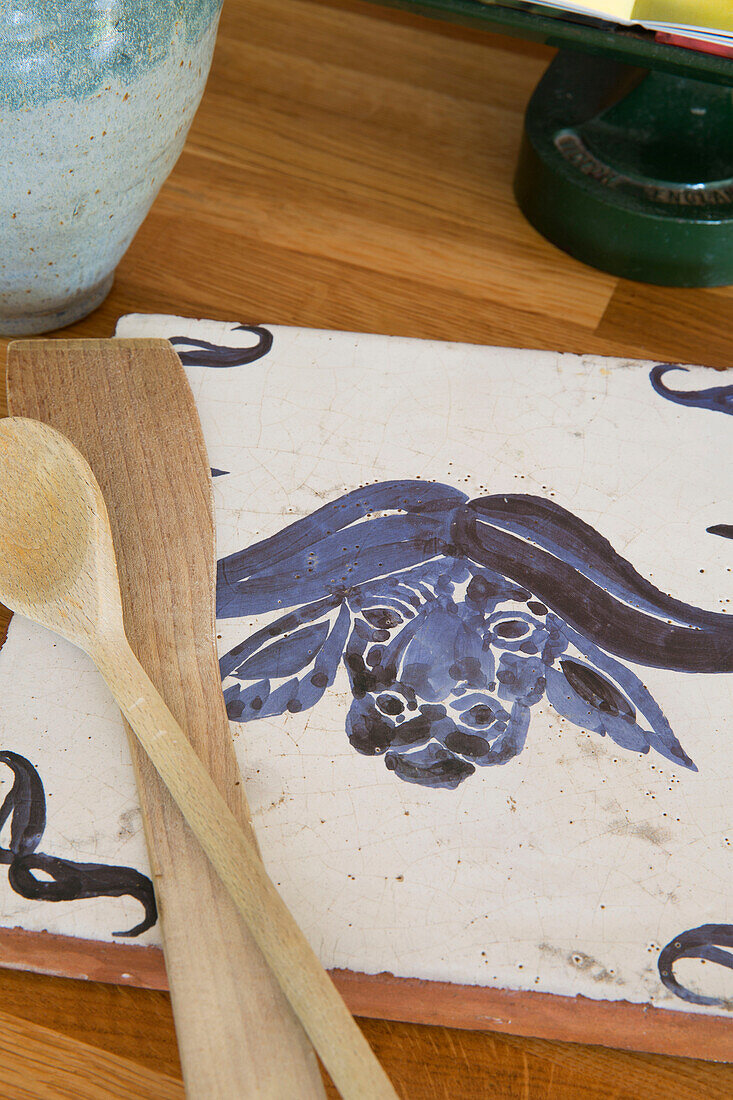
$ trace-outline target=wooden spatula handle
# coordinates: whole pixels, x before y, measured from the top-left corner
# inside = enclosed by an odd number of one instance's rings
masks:
[[[91,654],[128,721],[238,907],[270,967],[344,1100],[396,1100],[394,1089],[325,971],[269,878],[251,839],[245,835],[186,737],[134,655],[123,635],[107,639],[100,651]]]

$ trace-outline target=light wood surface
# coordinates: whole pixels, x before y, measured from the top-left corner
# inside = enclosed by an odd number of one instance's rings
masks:
[[[208,458],[193,398],[181,363],[167,342],[139,345],[105,342],[16,342],[9,357],[7,387],[12,412],[40,420],[64,433],[83,452],[103,490],[117,554],[126,631],[132,647],[178,719],[241,826],[255,841],[222,696],[214,630],[215,555],[211,482]],[[134,735],[128,736],[146,830],[148,850],[164,934],[167,974],[173,997],[180,1052],[189,1097],[207,1100],[212,1096],[316,1099],[324,1095],[318,1064],[311,1047],[231,899]]]
[[[352,0],[226,0],[212,76],[183,156],[123,262],[112,295],[96,314],[63,335],[109,336],[119,315],[128,311],[160,312],[571,351],[733,366],[733,289],[673,290],[622,282],[574,262],[543,240],[525,223],[514,204],[511,185],[525,104],[553,53],[545,48],[392,12]],[[668,1096],[717,1100],[733,1096],[732,1067],[568,1044],[378,1021],[362,1021],[363,1029],[404,1100],[668,1100]],[[164,993],[1,971],[0,1000],[6,1011],[167,1073],[179,1073],[168,999]]]
[[[14,417],[0,420],[0,598],[11,609],[55,631],[86,652],[95,663],[130,726],[222,880],[344,1100],[394,1100],[394,1091],[331,981],[267,875],[251,830],[244,833],[206,768],[131,649],[124,632],[122,603],[112,534],[102,491],[83,455],[65,435],[37,419]],[[134,362],[130,373],[153,388],[157,381],[156,371],[174,351],[162,341],[24,342],[11,346],[8,369],[11,407],[25,377],[34,390],[47,369],[66,375],[65,394],[76,373],[78,429],[101,416],[93,401],[95,387],[82,385],[87,368],[91,377],[117,374]],[[141,509],[150,493],[156,496],[161,558],[140,557],[138,568],[147,577],[164,562],[172,575],[179,570],[169,530],[181,523],[186,536],[214,546],[210,522],[201,530],[190,510],[177,508],[169,493],[155,494],[155,481],[143,494],[130,493],[126,465],[137,463],[142,472],[160,456],[160,476],[165,479],[164,439],[171,465],[181,461],[174,431],[168,437],[166,419],[155,446],[156,434],[142,432],[137,450],[124,433],[105,444],[116,452],[117,477],[104,462],[109,500],[120,503],[116,522]],[[206,1066],[199,1082],[195,1070],[196,1051],[185,1051],[193,1077],[190,1093],[194,1098],[250,1096],[301,1094],[296,1066],[285,1086],[277,1081],[278,1047],[264,1042],[252,1061],[273,1062],[273,1075],[252,1090],[246,1070],[238,1080],[218,1073],[215,1062]],[[154,803],[150,819],[142,813],[147,837],[158,848],[173,840],[163,836],[164,821]],[[171,602],[162,592],[144,595],[157,616],[164,616]],[[171,847],[169,874],[176,877],[184,854]],[[172,924],[171,935],[186,938],[186,914],[182,903],[180,924]],[[184,665],[186,654],[169,638],[172,663]],[[188,908],[197,905],[197,881],[189,878]],[[219,950],[226,952],[226,940],[217,936],[214,907],[210,913]],[[194,677],[183,676],[187,692],[201,690]],[[143,402],[132,402],[132,415],[146,416]],[[192,1013],[202,1009],[195,996],[183,1009]],[[181,950],[193,954],[198,946],[190,941]],[[162,923],[167,930],[168,917],[163,904]]]
[[[176,1078],[143,1066],[137,1062],[108,1053],[52,1030],[0,1011],[0,1063],[3,1067],[0,1079],[0,1100],[36,1100],[40,1097],[52,1099],[64,1097],[75,1100],[98,1100],[103,1096],[113,1100],[184,1100],[183,1085]]]

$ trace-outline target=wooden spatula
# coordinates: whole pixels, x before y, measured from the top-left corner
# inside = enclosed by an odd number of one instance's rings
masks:
[[[125,635],[118,573],[109,521],[101,489],[84,457],[65,435],[36,419],[13,417],[0,420],[0,601],[7,607],[45,625],[84,650],[92,658],[137,737],[246,920],[250,931],[345,1100],[396,1100],[396,1094],[333,985],[267,875],[254,841],[242,830],[191,744],[133,653]]]
[[[209,465],[195,405],[181,364],[167,341],[36,341],[15,342],[8,355],[8,402],[11,413],[44,421],[71,439],[86,458],[102,488],[109,513],[120,574],[126,632],[136,654],[199,754],[241,826],[251,828],[223,702],[214,639],[215,559],[212,496]],[[197,1100],[238,1097],[314,1100],[325,1096],[314,1052],[235,906],[133,734],[129,735],[157,900],[163,920],[165,957],[187,1094]]]

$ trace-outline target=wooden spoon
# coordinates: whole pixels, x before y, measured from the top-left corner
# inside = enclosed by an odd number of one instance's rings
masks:
[[[129,643],[210,774],[241,827],[256,842],[223,697],[215,635],[216,568],[213,493],[210,466],[198,413],[185,371],[170,342],[160,339],[57,339],[15,341],[8,351],[7,390],[10,414],[44,422],[66,436],[87,459],[105,499],[118,566],[125,630]],[[129,725],[125,723],[156,898],[183,1076],[188,1100],[325,1100],[325,1090],[314,1050],[235,904]]]
[[[64,436],[42,423],[22,418],[0,420],[0,602],[57,632],[89,654],[230,893],[344,1100],[395,1100],[396,1093],[327,975],[267,876],[253,842],[245,836],[208,773],[132,651],[125,636],[116,563],[108,517],[101,491],[85,459]]]

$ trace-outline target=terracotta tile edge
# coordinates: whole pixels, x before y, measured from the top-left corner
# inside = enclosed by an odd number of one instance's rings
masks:
[[[530,991],[525,992],[398,977],[388,973],[373,975],[333,969],[331,976],[353,1014],[359,1016],[504,1033],[733,1063],[733,1017],[655,1008],[623,1001],[607,1001]],[[164,990],[168,989],[162,949],[156,947],[97,941],[17,929],[0,929],[0,966],[63,977]]]

